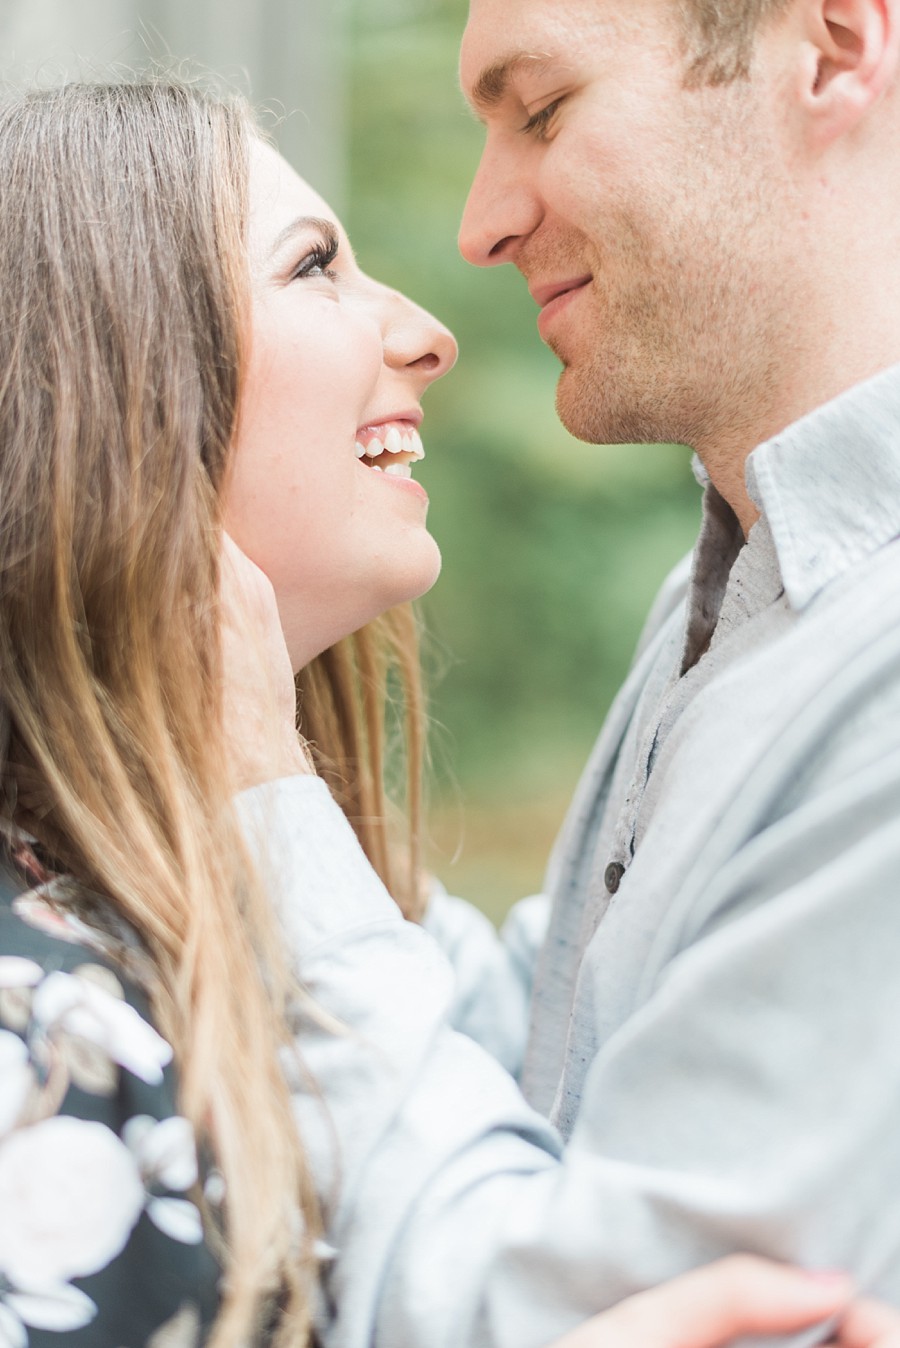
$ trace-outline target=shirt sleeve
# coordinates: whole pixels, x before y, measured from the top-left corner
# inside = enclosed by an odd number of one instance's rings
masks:
[[[284,888],[304,980],[316,1002],[354,1032],[337,1037],[309,1024],[300,1030],[304,1055],[329,1107],[326,1127],[318,1103],[298,1097],[298,1117],[315,1159],[327,1157],[328,1127],[340,1147],[341,1183],[334,1189],[335,1164],[315,1167],[324,1180],[329,1237],[337,1253],[327,1277],[323,1343],[340,1348],[539,1348],[582,1319],[639,1289],[731,1250],[744,1249],[855,1272],[863,1286],[900,1302],[900,1209],[891,1196],[900,1190],[898,1129],[900,989],[896,877],[900,870],[900,762],[887,759],[860,776],[832,783],[809,811],[801,804],[754,837],[697,897],[684,896],[685,932],[682,953],[662,968],[630,1021],[604,1045],[588,1072],[580,1116],[564,1155],[552,1130],[526,1106],[508,1078],[477,1046],[446,1028],[453,979],[427,935],[394,917],[371,881],[357,892],[358,920],[343,924],[313,950],[298,911],[319,906]],[[305,853],[287,783],[269,799],[269,822],[283,842],[293,830],[299,862]]]
[[[454,969],[454,992],[448,1015],[449,1025],[483,1046],[517,1079],[521,1071],[528,1031],[528,1020],[536,957],[546,932],[549,915],[549,899],[543,894],[520,900],[512,909],[498,934],[492,923],[469,902],[449,894],[435,882],[423,926],[436,941]]]

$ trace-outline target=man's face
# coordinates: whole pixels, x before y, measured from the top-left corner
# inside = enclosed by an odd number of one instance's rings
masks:
[[[753,79],[722,88],[685,89],[671,0],[473,0],[460,58],[463,90],[486,127],[486,145],[464,214],[460,242],[464,257],[480,266],[509,261],[519,267],[540,307],[540,333],[564,364],[558,391],[559,415],[573,434],[594,442],[679,441],[697,446],[720,445],[727,434],[761,438],[768,430],[791,331],[793,281],[798,260],[791,256],[791,220],[798,212],[787,166],[789,158],[784,132],[786,84],[777,42],[764,50]]]

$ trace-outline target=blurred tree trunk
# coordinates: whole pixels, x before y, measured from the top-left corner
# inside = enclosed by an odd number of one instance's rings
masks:
[[[114,68],[140,68],[154,61],[177,66],[182,61],[214,73],[249,94],[255,104],[274,114],[264,118],[284,155],[341,211],[345,200],[345,134],[343,56],[343,4],[335,0],[0,0],[0,74],[3,78],[51,83],[67,78],[102,77]]]

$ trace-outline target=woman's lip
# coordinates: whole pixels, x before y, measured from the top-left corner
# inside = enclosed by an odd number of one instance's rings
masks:
[[[357,434],[358,439],[363,433],[376,432],[382,428],[395,423],[411,424],[417,430],[422,422],[424,414],[421,408],[416,408],[394,413],[378,415],[359,427]]]
[[[415,496],[427,506],[429,502],[428,494],[422,484],[415,479],[396,477],[380,471],[379,475],[382,481],[398,489],[404,490]],[[377,470],[367,468],[363,470],[370,474]]]
[[[563,289],[558,288],[544,302],[538,320],[538,327],[542,337],[546,339],[546,331],[558,314],[562,312],[576,296],[580,294],[592,282],[592,277],[588,276],[567,284]]]

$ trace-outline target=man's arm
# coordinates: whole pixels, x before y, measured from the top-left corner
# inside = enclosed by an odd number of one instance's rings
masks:
[[[339,1251],[327,1282],[333,1317],[323,1339],[342,1348],[539,1348],[587,1316],[646,1286],[731,1250],[750,1249],[826,1266],[849,1265],[864,1283],[899,1297],[900,1219],[892,1196],[900,1186],[900,1055],[895,1046],[900,1018],[900,922],[896,902],[900,849],[898,774],[886,763],[880,778],[835,789],[830,822],[819,804],[808,832],[802,808],[773,828],[720,874],[703,923],[630,1022],[606,1045],[589,1072],[578,1125],[562,1160],[554,1136],[485,1054],[444,1025],[453,982],[424,933],[401,922],[360,871],[355,877],[356,915],[331,924],[334,905],[312,901],[300,816],[290,808],[291,783],[275,788],[264,813],[283,850],[279,873],[298,877],[283,895],[303,978],[317,1003],[354,1031],[341,1037],[306,1023],[299,1042],[321,1089],[340,1148],[340,1188],[327,1206],[330,1240]],[[303,1096],[297,1108],[328,1197],[328,1133],[316,1100]],[[831,827],[833,861],[817,864]],[[851,817],[860,833],[855,846],[846,831]]]
[[[434,938],[454,970],[454,996],[448,1015],[450,1026],[480,1043],[518,1080],[521,1071],[528,1032],[529,1010],[537,955],[545,937],[549,913],[549,898],[537,893],[516,903],[498,934],[491,922],[468,902],[446,893],[440,885],[434,885],[423,927]]]

